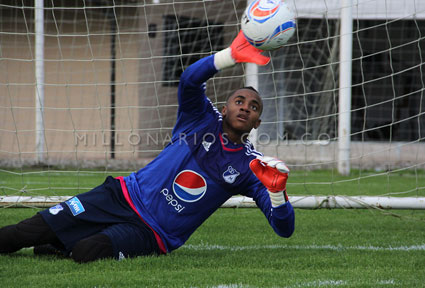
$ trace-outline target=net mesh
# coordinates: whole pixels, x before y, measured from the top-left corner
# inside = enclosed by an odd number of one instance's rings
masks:
[[[177,87],[181,71],[197,60],[225,48],[237,34],[247,1],[44,1],[44,83],[36,82],[36,12],[32,1],[0,3],[0,160],[3,195],[41,194],[50,196],[74,194],[91,188],[83,178],[118,170],[122,174],[139,169],[154,158],[169,142],[177,111]],[[395,1],[353,1],[353,49],[351,131],[351,164],[355,175],[347,180],[339,179],[335,170],[337,160],[340,33],[340,1],[287,1],[298,17],[296,34],[284,48],[270,52],[271,64],[258,68],[258,88],[264,100],[263,122],[257,133],[256,148],[265,154],[284,159],[294,171],[308,171],[320,168],[330,169],[331,178],[320,182],[326,189],[315,188],[315,193],[340,194],[339,184],[348,181],[357,187],[353,194],[363,193],[359,183],[368,183],[368,178],[382,178],[389,187],[385,193],[412,196],[424,196],[423,170],[425,163],[424,69],[425,49],[425,8],[421,1],[412,1],[402,7]],[[220,109],[229,93],[246,84],[246,66],[239,66],[223,71],[207,82],[207,95]],[[392,184],[392,173],[406,173],[415,180],[407,188]],[[313,193],[308,187],[317,183],[310,176],[291,184],[302,193]],[[45,88],[41,128],[35,124],[40,87]],[[55,183],[55,176],[70,175],[72,184]],[[37,149],[37,134],[42,131],[42,149]],[[95,167],[97,171],[85,170]]]

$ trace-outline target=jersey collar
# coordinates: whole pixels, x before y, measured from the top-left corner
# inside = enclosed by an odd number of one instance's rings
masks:
[[[231,152],[235,152],[243,150],[243,145],[241,144],[234,145],[234,146],[238,146],[234,148],[227,147],[225,143],[221,132],[220,131],[219,136],[221,145],[223,149],[223,150]],[[229,142],[226,138],[227,144],[228,146],[233,145],[231,142]]]

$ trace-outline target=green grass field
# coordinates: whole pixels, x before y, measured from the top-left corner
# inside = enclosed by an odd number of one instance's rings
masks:
[[[254,208],[222,208],[206,221],[193,235],[185,245],[167,256],[127,259],[123,261],[103,260],[88,264],[77,264],[68,259],[62,259],[51,256],[35,257],[30,249],[24,249],[14,254],[0,256],[0,287],[233,287],[425,287],[425,211],[336,210],[308,210],[296,209],[296,231],[290,239],[281,238],[274,234],[261,212]],[[423,196],[425,183],[423,171],[411,171],[400,173],[387,173],[371,177],[365,172],[347,177],[338,176],[330,171],[292,172],[288,191],[294,195],[320,194],[373,195],[409,191],[401,196]],[[0,173],[1,195],[23,193],[57,195],[74,195],[98,184],[105,178],[105,173],[68,173],[59,171],[38,173],[15,175],[5,172]],[[0,226],[15,223],[34,214],[38,209],[7,208],[0,210]],[[55,187],[67,187],[57,193]]]
[[[292,195],[380,195],[391,194],[403,196],[425,196],[425,169],[407,169],[402,171],[390,172],[384,172],[353,170],[350,176],[340,176],[335,170],[291,171],[290,177],[288,181],[288,192]],[[0,169],[0,195],[73,195],[84,192],[102,183],[107,175],[118,176],[125,176],[130,172],[122,172],[90,170],[86,171],[48,170],[34,169],[10,170]]]

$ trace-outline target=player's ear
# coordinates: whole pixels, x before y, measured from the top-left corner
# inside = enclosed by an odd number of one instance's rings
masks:
[[[224,105],[222,108],[222,109],[221,113],[223,117],[226,115],[227,111],[227,105]]]
[[[261,119],[258,119],[254,125],[255,130],[256,129],[260,126],[261,122]]]

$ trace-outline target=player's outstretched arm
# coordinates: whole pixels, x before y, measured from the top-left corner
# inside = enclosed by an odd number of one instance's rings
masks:
[[[286,183],[288,178],[289,170],[287,166],[282,161],[272,157],[260,157],[251,161],[249,166],[254,174],[265,187],[269,195],[268,199],[261,200],[258,198],[256,202],[266,216],[273,230],[281,237],[289,237],[293,234],[295,227],[295,217],[293,208],[288,199],[286,191]],[[270,201],[268,204],[263,201]],[[271,204],[272,209],[269,208]]]
[[[272,205],[272,207],[277,207],[287,202],[288,198],[286,191],[286,185],[289,173],[289,169],[288,168],[283,161],[272,157],[264,156],[253,160],[249,164],[250,168],[255,175],[263,184],[266,187],[269,194]]]
[[[221,70],[225,68],[231,67],[237,63],[254,63],[260,65],[266,65],[270,60],[270,58],[261,54],[263,51],[249,44],[241,30],[237,36],[229,47],[216,53],[214,59],[214,63],[217,70]]]
[[[233,66],[237,63],[250,62],[262,65],[267,64],[270,60],[270,58],[260,54],[262,51],[249,44],[241,31],[229,47],[220,51],[215,54],[201,59],[189,66],[182,74],[180,78],[178,94],[179,104],[179,111],[185,111],[191,114],[196,114],[196,111],[202,113],[206,107],[205,94],[205,88],[204,83],[220,70]]]
[[[249,44],[241,30],[229,47],[216,53],[213,56],[203,58],[188,67],[183,73],[181,77],[180,85],[179,87],[184,88],[187,86],[191,86],[198,87],[204,83],[216,73],[220,70],[233,66],[237,63],[255,63],[259,65],[266,65],[270,60],[270,58],[261,54],[263,51]]]

